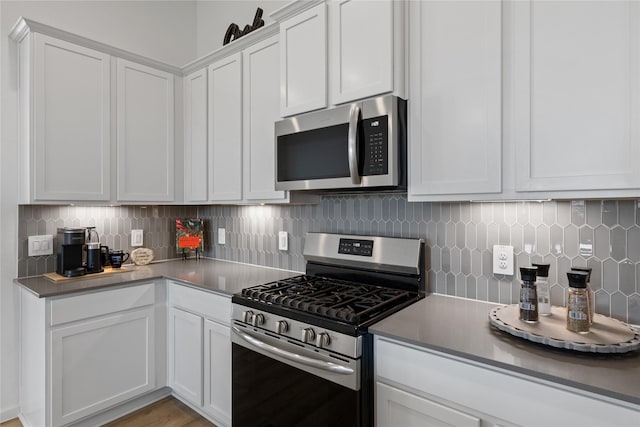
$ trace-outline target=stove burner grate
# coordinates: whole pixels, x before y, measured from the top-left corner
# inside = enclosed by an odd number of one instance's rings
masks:
[[[247,298],[267,304],[283,307],[353,324],[359,324],[411,298],[411,292],[379,286],[313,276],[303,275],[245,289],[240,294]]]

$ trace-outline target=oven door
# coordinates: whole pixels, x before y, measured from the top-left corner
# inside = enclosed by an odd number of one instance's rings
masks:
[[[234,427],[278,427],[303,426],[308,427],[351,426],[358,427],[370,425],[372,416],[372,401],[371,388],[368,381],[361,382],[361,361],[334,356],[327,352],[312,349],[286,339],[266,334],[256,329],[237,324],[232,327],[232,418]]]

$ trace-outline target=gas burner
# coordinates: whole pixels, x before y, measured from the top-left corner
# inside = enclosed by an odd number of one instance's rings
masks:
[[[291,278],[249,288],[243,290],[241,294],[249,299],[302,312],[311,314],[352,324],[359,324],[412,297],[410,292],[378,286],[316,276],[302,275]]]

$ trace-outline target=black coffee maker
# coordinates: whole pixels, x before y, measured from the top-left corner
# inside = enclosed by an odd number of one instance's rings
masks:
[[[65,228],[57,228],[57,261],[56,272],[61,275],[67,277],[73,277],[85,275],[86,270],[83,264],[83,249],[85,242],[85,229],[81,228]]]

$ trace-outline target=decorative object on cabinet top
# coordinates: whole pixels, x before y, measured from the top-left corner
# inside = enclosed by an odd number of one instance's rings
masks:
[[[232,41],[236,40],[245,35],[255,30],[264,26],[264,20],[262,19],[263,11],[262,9],[258,7],[255,14],[253,21],[251,25],[246,25],[241,31],[238,25],[234,23],[230,24],[225,34],[223,42],[223,46],[228,44]]]
[[[598,314],[594,314],[594,322],[588,334],[580,334],[566,330],[566,308],[555,306],[551,307],[551,316],[541,317],[537,323],[528,323],[518,319],[519,308],[517,304],[494,307],[489,314],[490,323],[500,330],[521,338],[553,347],[593,353],[624,353],[640,349],[640,334],[626,323]]]

